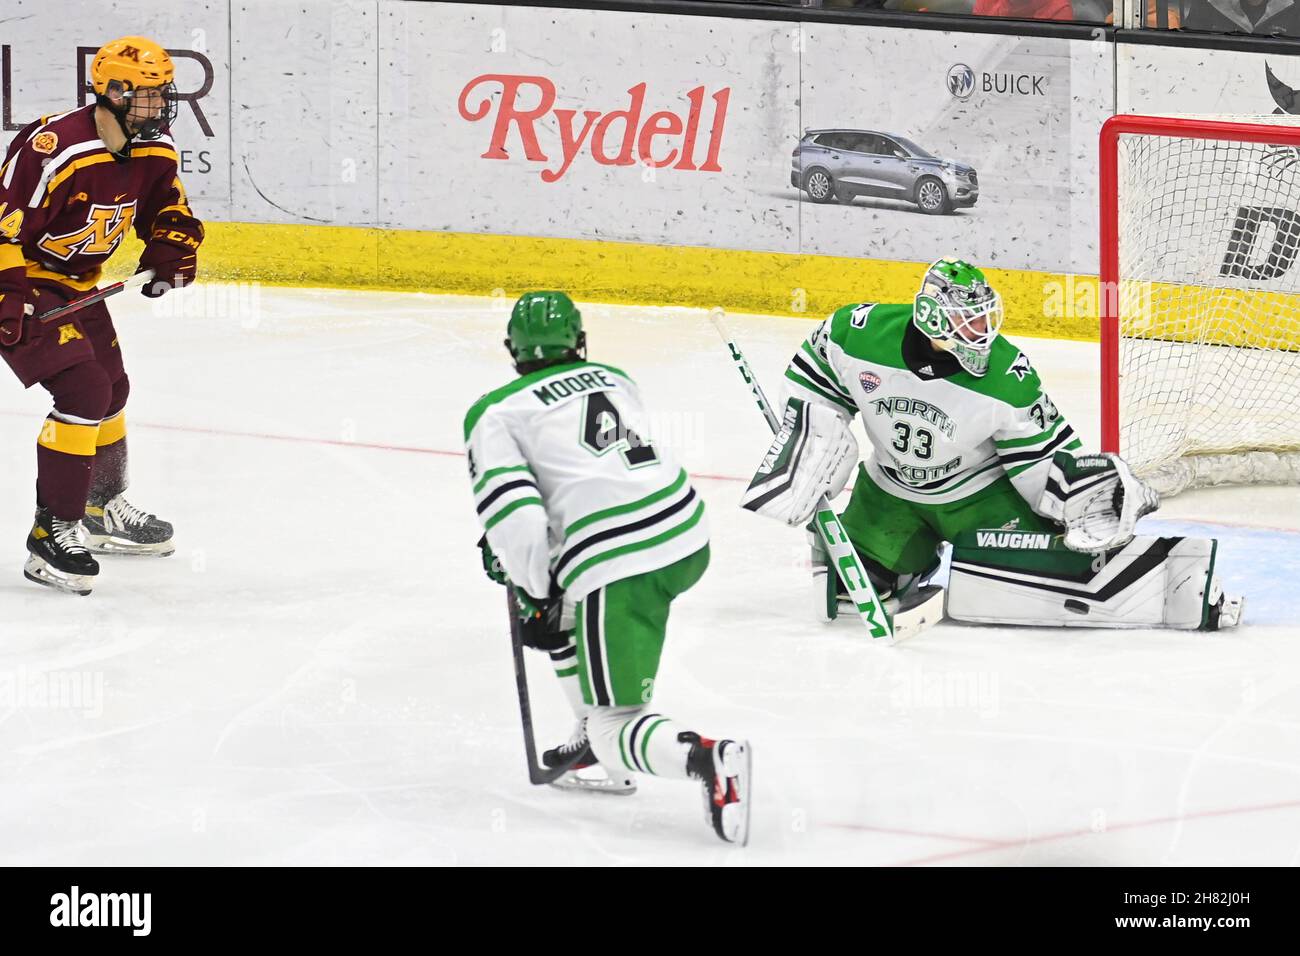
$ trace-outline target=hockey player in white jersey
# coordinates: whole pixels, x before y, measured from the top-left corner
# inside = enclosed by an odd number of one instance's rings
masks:
[[[748,839],[750,751],[747,741],[707,739],[650,708],[671,602],[700,579],[710,559],[704,503],[667,449],[647,436],[645,411],[636,384],[618,368],[587,361],[580,313],[564,292],[528,292],[513,305],[506,342],[519,378],[479,399],[468,412],[464,428],[475,504],[484,533],[484,566],[493,577],[494,556],[517,594],[525,644],[548,651],[579,721],[573,740],[543,757],[548,766],[559,766],[578,749],[586,751],[579,765],[597,761],[616,782],[635,772],[700,780],[710,823],[723,841],[744,844]]]
[[[1026,354],[1001,336],[1002,303],[980,270],[960,260],[943,259],[928,267],[913,303],[855,304],[840,308],[811,334],[787,368],[783,426],[744,497],[743,507],[800,526],[807,522],[821,493],[833,498],[845,487],[859,454],[849,423],[859,412],[871,447],[841,521],[882,599],[901,596],[936,571],[944,542],[954,544],[945,611],[955,619],[986,623],[1062,626],[1220,628],[1239,623],[1244,599],[1225,595],[1215,573],[1216,542],[1212,539],[1134,537],[1136,521],[1158,507],[1159,497],[1115,454],[1088,454],[1045,392]],[[837,614],[836,575],[826,573],[824,556],[814,544],[815,609],[822,620]]]

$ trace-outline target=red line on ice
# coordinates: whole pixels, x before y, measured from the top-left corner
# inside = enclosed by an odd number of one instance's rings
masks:
[[[465,452],[460,450],[446,450],[414,446],[285,435],[144,422],[131,419],[130,428],[154,429],[196,434],[208,434],[226,437],[247,438],[320,445],[411,453],[450,457],[464,457]],[[747,479],[738,476],[692,473],[691,478],[726,481],[742,481]],[[8,417],[34,418],[26,413],[7,411],[0,413]]]
[[[1122,823],[1108,824],[1104,830],[1096,831],[1089,828],[1076,829],[1011,840],[955,834],[932,833],[848,823],[827,823],[830,828],[855,831],[920,837],[981,844],[978,845],[901,861],[892,865],[899,866],[917,866],[1002,850],[1015,849],[1086,836],[1103,836],[1118,831],[1171,824],[1194,820],[1300,808],[1300,799],[1254,806],[1201,811],[1187,814]]]

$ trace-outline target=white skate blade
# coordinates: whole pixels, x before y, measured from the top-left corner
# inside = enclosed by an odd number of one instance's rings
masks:
[[[92,592],[95,575],[75,575],[62,572],[54,568],[36,555],[29,554],[24,570],[24,576],[29,580],[55,590],[85,596]]]
[[[630,777],[610,777],[598,764],[578,770],[571,770],[550,784],[553,788],[569,791],[583,791],[620,796],[634,795],[637,789],[635,781]]]
[[[86,532],[86,546],[92,554],[103,555],[133,555],[165,557],[175,553],[175,546],[171,539],[164,542],[144,544],[111,535],[99,535]]]
[[[1223,630],[1239,626],[1243,618],[1246,601],[1245,596],[1233,596],[1224,594],[1220,609],[1217,630]]]
[[[738,801],[722,808],[721,823],[725,841],[741,846],[747,845],[749,837],[752,777],[752,754],[750,744],[744,740],[729,741],[723,755],[723,767],[727,777],[736,779],[736,787],[739,794]]]

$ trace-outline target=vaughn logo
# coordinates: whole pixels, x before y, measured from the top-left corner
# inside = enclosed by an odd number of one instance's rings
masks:
[[[976,531],[977,543],[978,547],[1013,549],[1046,550],[1051,548],[1051,534],[1037,533],[993,531]]]
[[[796,400],[791,400],[785,409],[782,426],[759,466],[758,473],[764,475],[771,475],[775,472],[783,473],[788,465],[783,459],[786,448],[791,439],[802,427],[803,410],[802,403],[796,404]]]
[[[731,88],[727,86],[708,96],[703,85],[686,92],[686,110],[653,112],[643,117],[647,86],[643,81],[627,89],[627,106],[611,109],[553,109],[557,96],[556,85],[544,76],[484,74],[469,81],[458,96],[459,116],[474,123],[494,115],[488,147],[481,159],[509,159],[507,144],[512,129],[527,161],[544,165],[539,178],[550,184],[563,178],[585,147],[594,163],[605,166],[643,166],[693,172],[722,172],[719,161]],[[542,134],[552,129],[558,130],[558,141],[545,142]],[[476,89],[481,99],[473,106],[469,102]]]
[[[946,86],[953,97],[963,101],[968,100],[977,90],[984,93],[1005,96],[1046,96],[1047,74],[1040,74],[982,71],[977,73],[965,64],[959,63],[950,67],[946,79]]]
[[[134,936],[149,936],[151,929],[151,893],[81,893],[78,886],[73,885],[69,893],[56,893],[51,898],[50,925],[56,927],[130,927]]]

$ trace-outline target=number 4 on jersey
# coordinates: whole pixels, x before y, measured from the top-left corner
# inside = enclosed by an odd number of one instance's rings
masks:
[[[659,459],[651,444],[623,425],[619,411],[605,392],[595,392],[583,399],[583,407],[581,444],[596,456],[601,456],[613,449],[618,449],[626,465],[629,469],[657,463]]]

